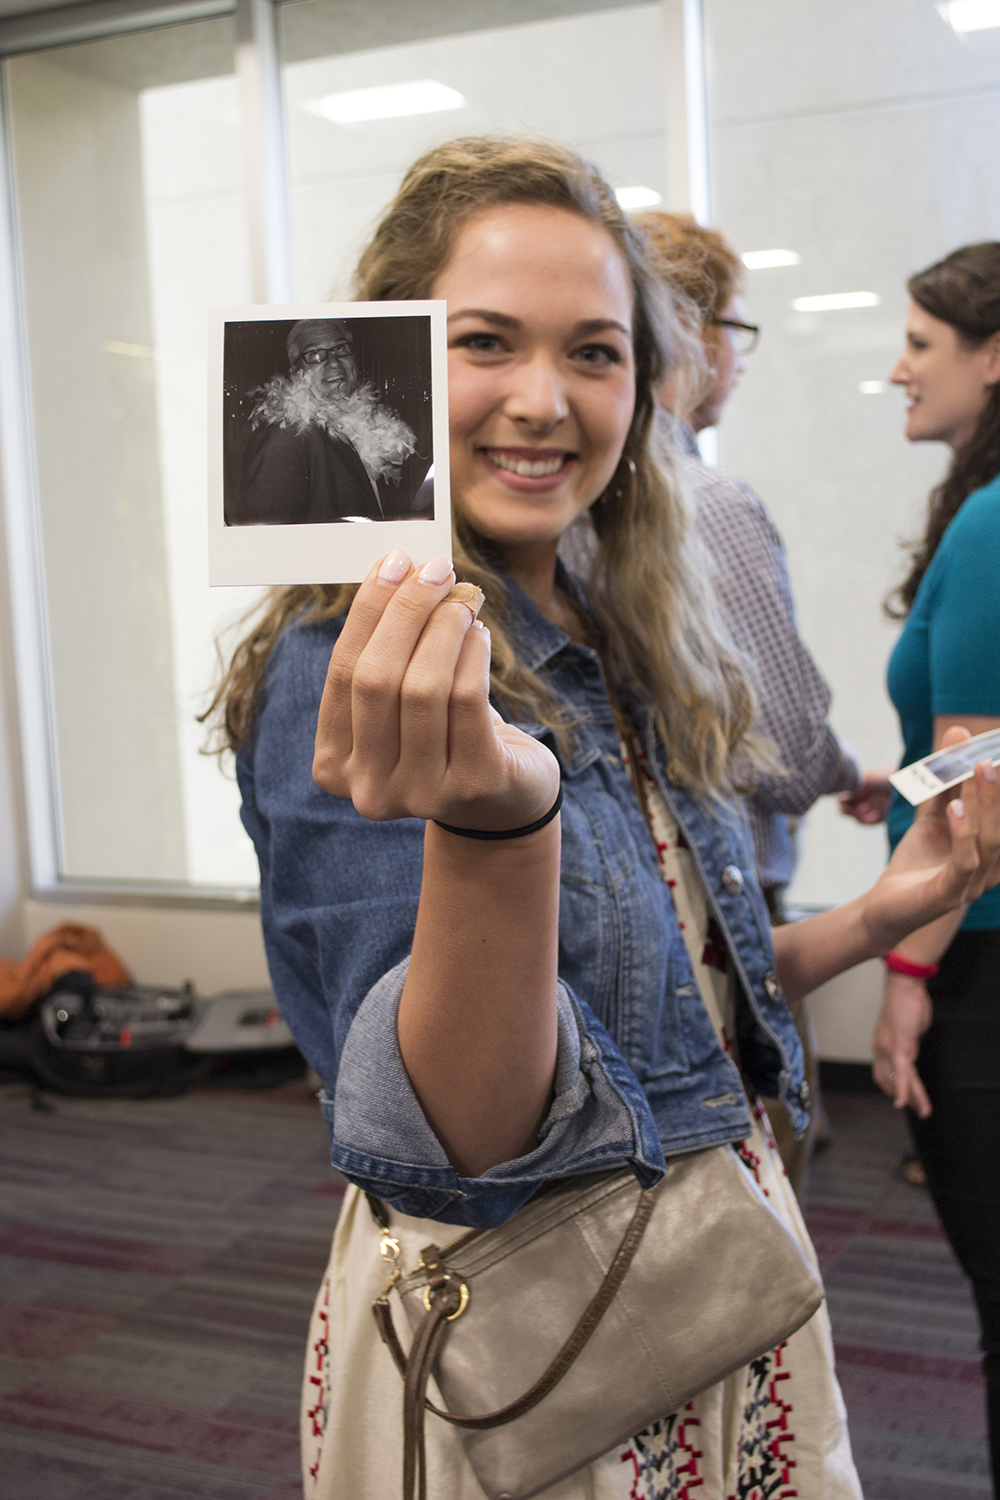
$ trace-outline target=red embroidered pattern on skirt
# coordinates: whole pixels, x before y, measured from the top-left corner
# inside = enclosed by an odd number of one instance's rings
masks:
[[[750,1364],[747,1396],[741,1424],[737,1487],[726,1500],[798,1500],[800,1491],[792,1483],[792,1471],[798,1464],[787,1448],[796,1441],[790,1422],[793,1406],[782,1398],[781,1387],[791,1376],[782,1366],[787,1343],[783,1343],[777,1349],[762,1356]]]
[[[696,1446],[697,1428],[701,1425],[690,1403],[683,1410],[655,1423],[633,1439],[633,1444],[619,1455],[623,1463],[632,1462],[634,1474],[628,1500],[701,1500],[697,1493],[704,1486],[704,1478],[698,1472],[702,1451]]]
[[[328,1275],[324,1280],[321,1290],[321,1299],[316,1315],[319,1331],[309,1350],[311,1367],[307,1382],[315,1389],[315,1402],[307,1409],[306,1416],[311,1428],[311,1435],[317,1442],[314,1461],[309,1467],[309,1474],[313,1481],[317,1480],[328,1413],[329,1379],[329,1302],[330,1280]]]
[[[770,1196],[768,1190],[762,1182],[760,1173],[761,1157],[750,1149],[746,1141],[740,1141],[733,1144],[737,1154],[744,1165],[752,1174],[756,1182],[765,1196]]]

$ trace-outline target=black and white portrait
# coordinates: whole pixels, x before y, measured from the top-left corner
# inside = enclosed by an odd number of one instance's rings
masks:
[[[362,576],[360,557],[380,555],[400,543],[382,532],[383,523],[425,526],[441,519],[440,460],[435,450],[435,382],[431,304],[401,304],[342,304],[306,309],[279,308],[235,310],[222,316],[221,379],[221,518],[215,515],[227,533],[267,530],[261,552],[251,541],[225,543],[228,556],[246,558],[249,566],[219,570],[220,547],[213,545],[213,582],[351,581]],[[418,531],[405,542],[416,555],[431,554],[432,537]],[[360,545],[347,537],[360,522],[377,533]],[[287,528],[303,529],[302,546],[278,534]],[[316,541],[325,560],[322,580],[305,576],[317,570]],[[335,529],[337,536],[314,532],[314,527]]]
[[[229,324],[226,331],[225,372],[227,415],[231,414],[231,464],[227,466],[226,522],[230,525],[265,525],[431,518],[433,503],[429,320],[311,318],[292,322]],[[261,372],[278,362],[282,367],[261,378]]]

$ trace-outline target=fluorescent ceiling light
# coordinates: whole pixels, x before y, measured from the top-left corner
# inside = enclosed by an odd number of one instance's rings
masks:
[[[795,311],[814,312],[871,307],[879,305],[881,300],[874,292],[860,291],[856,292],[801,297],[793,299],[791,306]]]
[[[378,86],[335,93],[304,104],[303,109],[335,123],[348,124],[379,119],[402,117],[462,108],[466,103],[465,98],[457,91],[441,83],[425,79],[411,82]]]
[[[743,253],[742,260],[745,266],[751,270],[783,267],[796,265],[801,262],[801,256],[793,250],[775,249]]]
[[[869,395],[883,394],[887,391],[888,387],[884,381],[876,380],[866,380],[859,383],[859,391],[864,394]]]
[[[948,3],[937,4],[938,13],[958,34],[1000,27],[1000,0],[948,0]]]
[[[620,188],[614,191],[616,198],[621,208],[626,211],[630,211],[657,205],[662,202],[661,194],[650,188],[639,185]]]

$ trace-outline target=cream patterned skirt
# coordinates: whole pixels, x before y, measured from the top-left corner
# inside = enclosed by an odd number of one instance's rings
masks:
[[[635,1437],[544,1492],[544,1500],[860,1500],[861,1492],[851,1454],[842,1397],[836,1380],[829,1319],[824,1305],[794,1336]],[[347,1191],[310,1329],[302,1401],[302,1441],[305,1500],[396,1500],[402,1490],[402,1381],[376,1330],[371,1308],[388,1275],[379,1253],[379,1237],[365,1199],[353,1186]],[[692,858],[648,776],[643,796],[664,880],[669,885],[703,1000],[724,1048],[735,1055],[735,991],[725,951],[713,926]],[[814,1252],[762,1108],[752,1103],[752,1133],[734,1149],[815,1264]],[[455,1428],[428,1413],[426,1431],[429,1500],[484,1500]],[[403,1270],[415,1268],[424,1245],[440,1240],[441,1224],[392,1213],[393,1232],[401,1238]]]
[[[545,1500],[820,1500],[859,1500],[861,1493],[851,1456],[843,1403],[835,1377],[829,1322],[823,1306],[806,1325],[779,1347],[703,1393],[626,1444],[544,1492]],[[352,1187],[346,1193],[328,1268],[315,1307],[308,1344],[302,1403],[303,1478],[306,1500],[396,1500],[402,1488],[402,1381],[376,1330],[370,1307],[385,1283],[386,1271],[378,1249],[379,1237],[364,1196]],[[426,1430],[429,1500],[484,1500],[455,1429],[428,1413]],[[752,1135],[738,1147],[741,1159],[812,1254],[792,1193],[759,1111]],[[402,1265],[416,1266],[423,1246],[440,1238],[440,1223],[393,1214],[393,1228],[402,1241]]]

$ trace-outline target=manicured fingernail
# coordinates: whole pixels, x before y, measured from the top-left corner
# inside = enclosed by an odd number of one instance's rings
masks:
[[[448,557],[442,555],[430,559],[420,570],[418,574],[419,581],[433,586],[438,586],[444,583],[452,573],[452,563]]]
[[[984,779],[993,784],[997,781],[997,770],[992,762],[987,761],[984,765]]]
[[[378,571],[378,577],[383,581],[393,584],[398,584],[405,578],[411,567],[410,559],[406,553],[399,549],[395,549],[385,557]]]
[[[957,818],[963,818],[967,815],[964,803],[961,799],[956,798],[950,804],[953,814]]]

